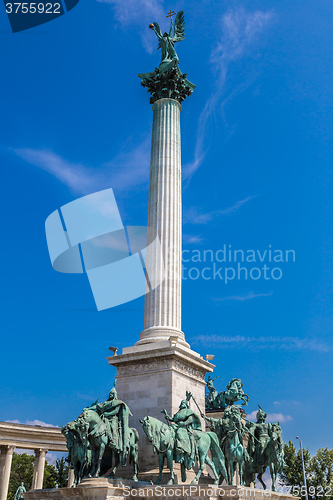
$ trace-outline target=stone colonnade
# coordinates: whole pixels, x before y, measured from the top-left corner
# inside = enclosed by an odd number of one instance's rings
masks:
[[[67,452],[66,442],[61,432],[60,428],[52,427],[46,427],[0,422],[0,500],[7,500],[9,483],[13,453],[15,448],[35,450],[35,460],[32,484],[30,489],[34,490],[43,488],[43,483],[46,455],[48,451],[56,451]],[[68,486],[73,486],[74,478],[73,470],[70,470],[69,477]]]

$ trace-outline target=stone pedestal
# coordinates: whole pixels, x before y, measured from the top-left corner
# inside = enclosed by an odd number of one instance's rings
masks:
[[[192,485],[153,486],[146,483],[135,483],[128,481],[119,481],[109,480],[105,478],[99,478],[97,479],[84,479],[80,485],[76,488],[62,488],[51,490],[46,490],[30,491],[24,494],[24,500],[77,500],[81,499],[90,500],[122,500],[127,498],[154,499],[169,500],[170,497],[176,498],[180,500],[185,500],[189,499],[198,500],[204,498],[211,500],[223,499],[224,500],[262,500],[266,499],[279,500],[299,500],[298,498],[282,493],[273,492],[269,490],[263,490],[238,486]]]
[[[204,411],[205,403],[205,373],[213,371],[214,365],[206,361],[198,354],[179,343],[177,338],[172,340],[127,348],[123,349],[123,355],[108,357],[108,363],[117,368],[117,387],[118,397],[127,403],[134,415],[130,419],[130,426],[136,428],[139,432],[140,437],[139,448],[140,479],[145,478],[153,479],[158,467],[158,456],[153,454],[153,448],[143,431],[139,420],[148,415],[166,422],[161,410],[166,409],[169,415],[175,414],[178,410],[181,400],[185,399],[187,390],[192,393],[200,408]],[[195,412],[200,413],[191,399],[190,406]],[[119,469],[118,474],[122,475],[123,471]],[[164,474],[169,475],[167,468]],[[202,425],[204,430],[204,421]]]

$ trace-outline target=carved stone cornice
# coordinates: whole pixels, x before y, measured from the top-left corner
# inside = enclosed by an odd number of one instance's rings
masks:
[[[0,447],[7,446],[15,448],[34,449],[32,450],[38,449],[54,451],[61,451],[66,452],[67,450],[66,441],[64,437],[61,433],[61,429],[54,427],[45,427],[4,422],[0,422]]]
[[[120,355],[107,358],[110,364],[117,367],[117,376],[124,377],[131,377],[137,375],[172,370],[179,372],[197,380],[198,381],[204,383],[205,373],[213,371],[214,365],[206,361],[193,351],[178,344],[176,346],[169,342],[169,347],[158,348],[158,344],[168,344],[161,342],[154,345],[155,349],[144,351],[135,351]]]

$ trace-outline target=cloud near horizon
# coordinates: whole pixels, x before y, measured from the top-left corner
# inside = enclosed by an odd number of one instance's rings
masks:
[[[239,349],[244,348],[257,351],[262,350],[306,351],[320,352],[323,353],[332,352],[333,347],[316,338],[306,338],[302,339],[297,337],[278,337],[266,336],[254,337],[237,335],[233,336],[203,335],[200,335],[192,337],[191,341],[194,345],[198,344],[223,349]]]
[[[229,296],[220,298],[217,298],[213,297],[213,301],[219,302],[228,301],[237,301],[241,302],[253,299],[255,298],[272,296],[273,295],[273,291],[272,291],[268,293],[260,293],[256,294],[252,291],[245,295],[236,296],[238,295],[233,296]]]
[[[280,413],[268,413],[267,415],[266,422],[274,423],[273,422],[285,423],[293,420],[293,418],[289,415],[283,415],[285,414],[278,412]],[[256,420],[256,415],[258,410],[255,410],[248,414],[246,418],[250,420],[255,422]]]
[[[44,422],[36,419],[34,420],[28,420],[24,422],[23,422],[19,420],[15,419],[13,420],[7,420],[4,422],[13,423],[27,425],[29,425],[45,427],[59,428],[59,426],[47,423]]]

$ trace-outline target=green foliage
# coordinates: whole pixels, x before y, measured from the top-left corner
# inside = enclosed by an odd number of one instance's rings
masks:
[[[34,455],[27,455],[26,453],[20,454],[14,452],[13,455],[7,500],[13,500],[16,490],[23,481],[27,491],[31,489],[33,475],[33,471],[35,459]],[[55,488],[57,483],[59,487],[67,487],[68,473],[69,469],[64,457],[61,458],[56,460],[55,466],[46,461],[45,464],[43,487],[45,489]]]
[[[17,489],[21,484],[22,480],[23,481],[27,490],[29,490],[31,487],[33,473],[34,461],[34,455],[27,455],[26,453],[20,454],[13,452],[12,464],[10,477],[8,494],[7,499],[9,500],[13,500]]]
[[[59,488],[67,486],[68,480],[69,471],[69,467],[64,457],[61,457],[61,459],[57,459],[56,462],[57,480],[59,487]]]
[[[308,449],[303,449],[303,453],[306,475],[308,498],[311,500],[333,500],[333,451],[326,448],[320,448],[312,458]],[[300,496],[304,496],[304,487],[301,454],[300,450],[297,451],[291,439],[284,447],[286,466],[280,476],[280,481],[283,485],[297,488],[291,492],[296,492],[298,486],[300,489]]]

